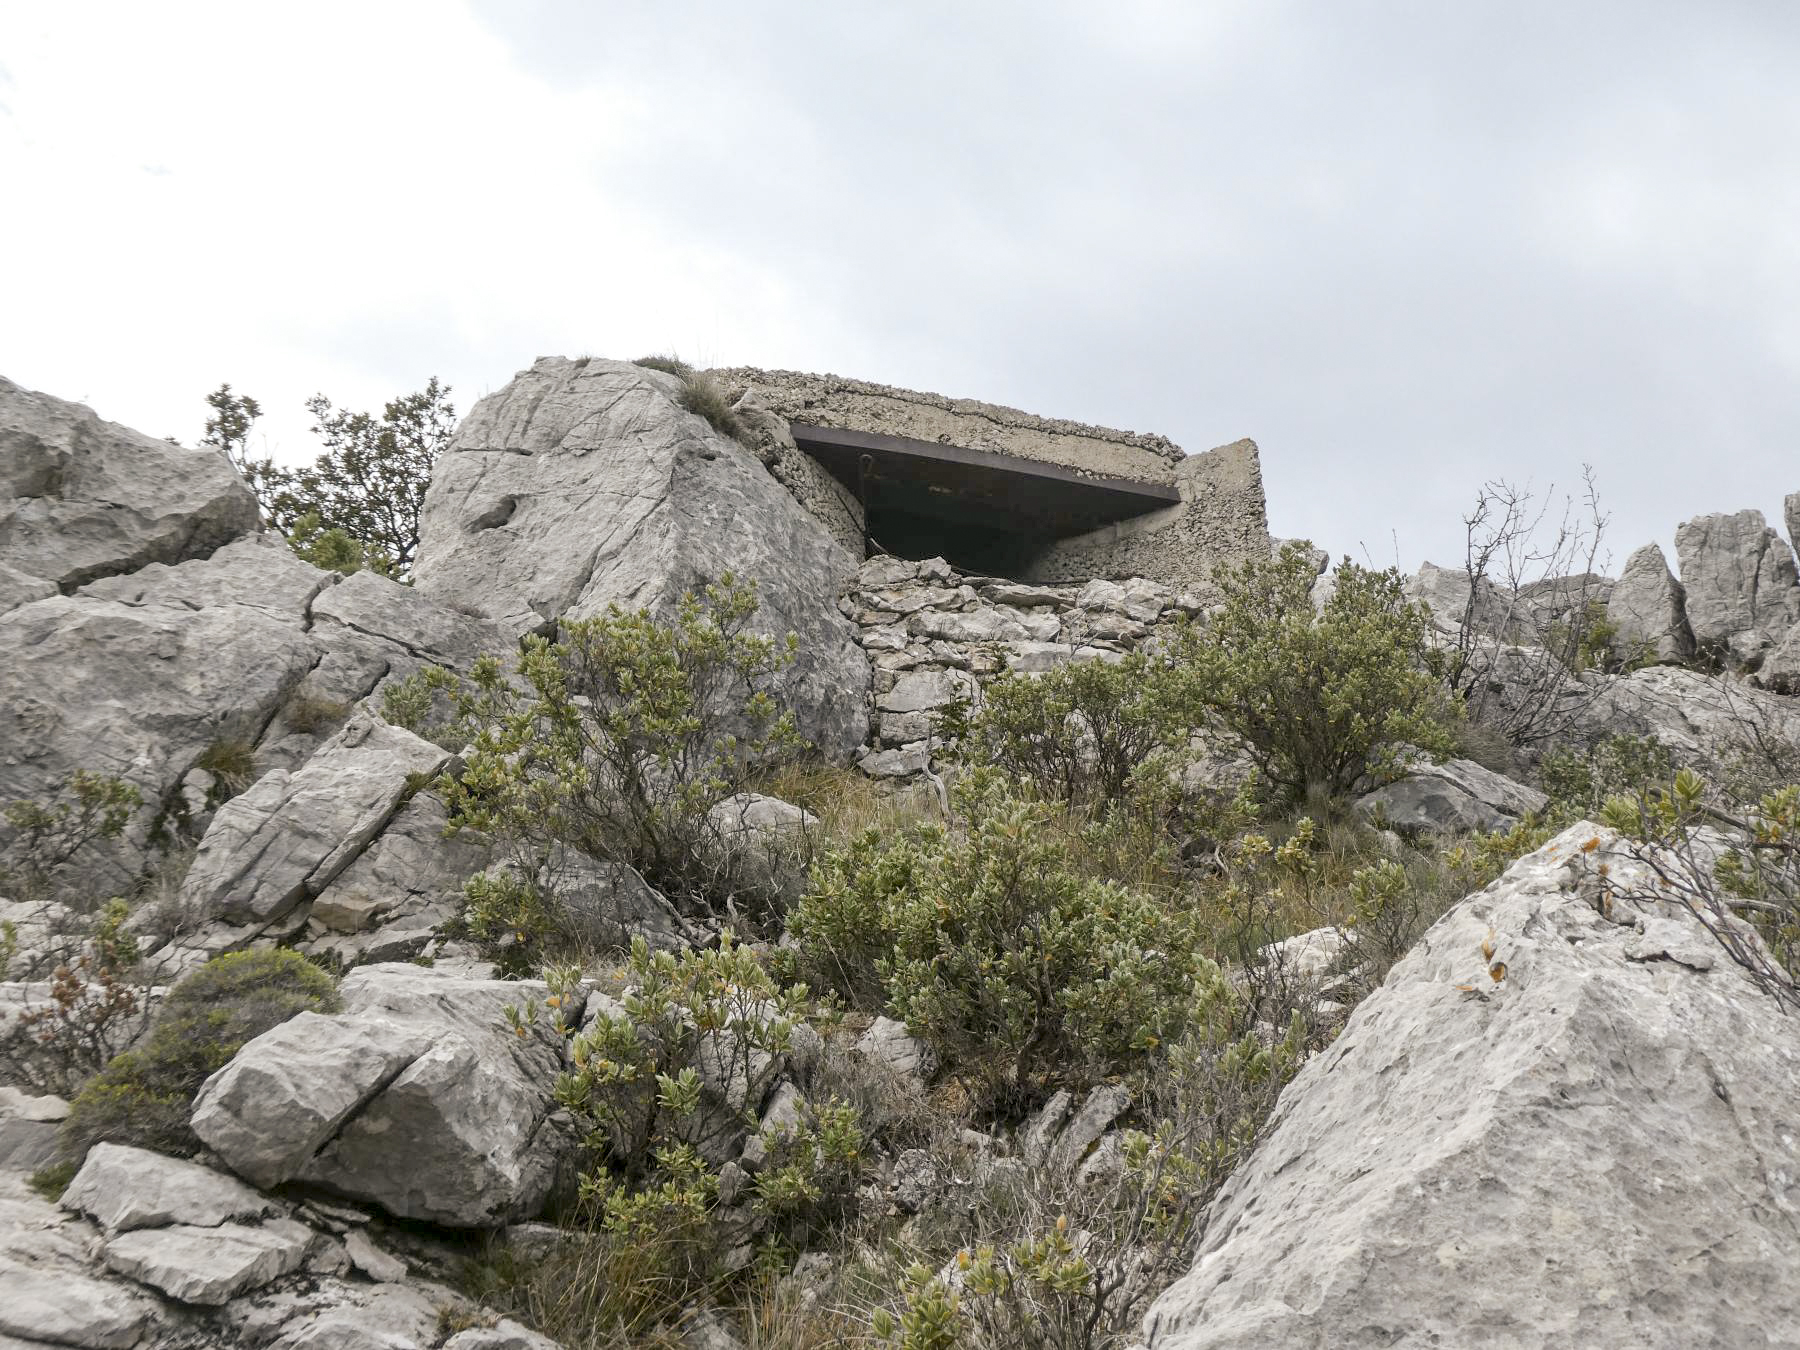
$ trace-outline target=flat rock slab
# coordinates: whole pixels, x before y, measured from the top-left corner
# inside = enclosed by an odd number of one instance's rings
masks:
[[[42,1343],[105,1350],[124,1350],[137,1344],[156,1312],[156,1301],[122,1284],[85,1276],[51,1266],[27,1266],[0,1258],[0,1333],[26,1339],[30,1343]]]
[[[1800,1054],[1793,1049],[1794,1023],[1683,909],[1626,898],[1653,878],[1608,832],[1584,823],[1565,832],[1438,922],[1284,1091],[1263,1140],[1213,1201],[1193,1270],[1160,1297],[1146,1321],[1150,1350],[1246,1350],[1263,1347],[1665,1347],[1782,1345],[1800,1325]]]
[[[88,1214],[110,1234],[174,1224],[208,1227],[234,1220],[256,1219],[276,1211],[276,1203],[235,1179],[201,1165],[138,1148],[102,1142],[90,1150],[79,1172],[64,1191],[60,1202],[64,1208]]]
[[[301,1224],[284,1220],[260,1227],[232,1224],[208,1227],[185,1225],[135,1230],[109,1240],[102,1257],[110,1269],[151,1286],[179,1302],[218,1307],[242,1292],[258,1288],[300,1267],[313,1240],[314,1232]]]

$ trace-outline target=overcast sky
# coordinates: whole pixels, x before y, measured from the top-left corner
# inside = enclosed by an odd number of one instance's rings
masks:
[[[1695,513],[1758,507],[1775,519],[1800,477],[1800,6],[1789,3],[1400,3],[1150,0],[849,4],[314,0],[304,6],[8,2],[0,7],[0,373],[156,435],[198,438],[206,393],[225,379],[264,402],[269,447],[289,461],[313,453],[305,397],[370,408],[441,375],[461,411],[541,354],[629,357],[670,349],[698,362],[823,370],[1170,436],[1192,452],[1248,435],[1260,443],[1273,531],[1404,566],[1461,558],[1462,517],[1483,479],[1502,476],[1563,492],[1591,462],[1612,520],[1613,563]]]

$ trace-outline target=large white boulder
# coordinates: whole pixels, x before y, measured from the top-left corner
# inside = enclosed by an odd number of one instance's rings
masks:
[[[464,1227],[491,1227],[534,1214],[543,1203],[571,1144],[554,1116],[553,1084],[563,1065],[561,1050],[544,1035],[515,1036],[504,1024],[505,1009],[547,994],[542,982],[488,980],[398,962],[360,967],[340,986],[345,1012],[330,1018],[305,1013],[250,1042],[197,1095],[192,1121],[195,1131],[233,1170],[264,1187],[297,1177],[350,1198],[376,1203],[394,1216]]]
[[[1675,535],[1687,616],[1697,647],[1753,669],[1764,652],[1800,620],[1800,589],[1793,552],[1777,532],[1767,526],[1760,510],[1700,516],[1680,524]]]
[[[182,447],[101,419],[88,407],[29,390],[0,377],[0,563],[66,591],[98,577],[134,570],[147,564],[205,557],[218,547],[259,528],[256,499],[224,455],[215,449]]]
[[[680,406],[678,378],[623,362],[544,358],[471,410],[436,469],[423,509],[416,585],[425,595],[476,605],[512,633],[540,629],[553,620],[598,615],[610,604],[667,614],[681,595],[729,573],[756,583],[761,606],[753,624],[759,631],[799,635],[798,658],[779,681],[804,736],[834,757],[848,757],[866,738],[868,663],[837,603],[839,588],[858,563],[748,450]]]
[[[1654,880],[1610,833],[1584,823],[1566,831],[1440,920],[1285,1091],[1261,1143],[1214,1200],[1192,1271],[1161,1296],[1146,1321],[1150,1350],[1443,1345],[1690,1347],[1785,1345],[1800,1319],[1800,1132],[1793,1127],[1800,1072],[1791,1018],[1680,905],[1627,898]]]

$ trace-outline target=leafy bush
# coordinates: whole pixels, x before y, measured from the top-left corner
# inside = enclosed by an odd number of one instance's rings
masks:
[[[87,937],[65,937],[63,942],[75,944],[52,970],[47,999],[18,1006],[0,1026],[0,1082],[20,1082],[38,1092],[69,1096],[142,1031],[148,1006],[145,992],[132,974],[138,958],[137,945],[123,927],[129,911],[122,900],[113,900],[102,910]],[[5,945],[9,961],[15,936],[8,930]]]
[[[0,850],[0,886],[9,898],[19,901],[49,899],[58,873],[74,859],[101,842],[118,838],[143,802],[138,788],[117,778],[76,769],[48,802],[18,799],[7,804],[2,813],[11,831]]]
[[[187,1124],[192,1099],[205,1079],[227,1063],[245,1043],[301,1011],[332,1012],[339,1007],[334,981],[322,971],[289,949],[230,953],[213,958],[175,985],[158,1008],[148,1044],[118,1055],[76,1095],[60,1141],[65,1155],[78,1160],[97,1142],[118,1142],[186,1156],[200,1146]]]
[[[1540,764],[1541,785],[1550,799],[1549,816],[1567,825],[1583,817],[1595,818],[1613,796],[1637,797],[1667,784],[1675,770],[1671,752],[1654,736],[1615,735],[1583,749],[1561,745],[1546,752]]]
[[[557,1081],[556,1098],[587,1129],[591,1160],[581,1179],[581,1213],[592,1239],[575,1248],[599,1272],[570,1286],[572,1298],[548,1319],[560,1326],[574,1310],[591,1324],[637,1327],[669,1318],[685,1301],[745,1264],[746,1244],[776,1257],[801,1246],[813,1229],[840,1216],[861,1173],[864,1139],[854,1111],[836,1100],[807,1106],[787,1125],[758,1127],[763,1101],[787,1067],[802,1016],[803,988],[778,986],[753,955],[726,933],[717,949],[653,954],[639,938],[621,975],[626,987],[619,1006],[576,1034],[564,1014],[581,1003],[579,972],[572,968],[550,971],[546,1001],[509,1011],[518,1036],[546,1033],[567,1044],[573,1069]],[[750,1176],[735,1164],[748,1139],[761,1155]]]
[[[1650,903],[1673,901],[1686,905],[1735,963],[1746,969],[1759,986],[1791,1010],[1800,1011],[1800,785],[1790,785],[1765,794],[1753,804],[1722,799],[1697,772],[1683,767],[1662,787],[1609,799],[1601,813],[1601,821],[1634,842],[1629,852],[1646,865],[1653,884],[1633,888],[1616,886],[1615,900]]]
[[[1046,794],[1070,802],[1101,802],[1122,798],[1135,774],[1159,755],[1185,742],[1189,728],[1164,661],[1137,650],[1116,663],[1102,660],[1071,662],[1039,676],[1005,674],[988,682],[978,711],[966,699],[950,706],[943,719],[942,732],[958,742],[958,757],[969,764],[993,766]]]
[[[1216,581],[1224,599],[1204,629],[1188,629],[1178,650],[1190,673],[1189,697],[1197,714],[1239,739],[1270,784],[1298,795],[1341,795],[1402,742],[1443,754],[1451,744],[1440,713],[1443,705],[1424,609],[1406,600],[1397,570],[1372,571],[1345,560],[1335,571],[1335,590],[1316,610],[1310,593],[1316,577],[1306,545],[1290,543],[1271,560],[1252,560],[1221,572]]]
[[[397,696],[408,713],[429,705],[432,687],[448,691],[458,727],[473,735],[462,772],[441,781],[453,829],[476,829],[490,836],[535,896],[525,910],[538,915],[548,938],[557,919],[552,861],[564,850],[633,867],[672,900],[707,913],[737,888],[709,811],[722,799],[745,788],[758,772],[800,746],[792,717],[771,692],[774,676],[792,659],[798,639],[782,642],[746,631],[756,608],[754,588],[727,575],[700,597],[684,595],[672,624],[616,609],[565,625],[561,640],[529,639],[512,672],[490,657],[478,663],[466,683],[439,672]]]
[[[865,1006],[877,994],[981,1094],[1021,1103],[1036,1095],[1047,1075],[1075,1084],[1098,1081],[1181,1029],[1191,983],[1204,967],[1190,913],[1142,892],[1085,875],[1072,862],[1071,845],[1043,803],[1023,797],[996,775],[974,775],[958,788],[959,829],[927,823],[885,840],[869,832],[823,860],[788,925],[807,967]]]

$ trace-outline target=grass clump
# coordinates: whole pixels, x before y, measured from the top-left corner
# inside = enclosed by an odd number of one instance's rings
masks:
[[[179,1156],[191,1155],[200,1147],[187,1122],[193,1097],[207,1077],[227,1063],[245,1043],[301,1011],[333,1012],[339,1005],[333,979],[297,953],[287,950],[258,950],[216,956],[176,985],[158,1009],[149,1041],[143,1048],[119,1054],[75,1096],[60,1139],[64,1156],[79,1161],[98,1142],[129,1144]]]

